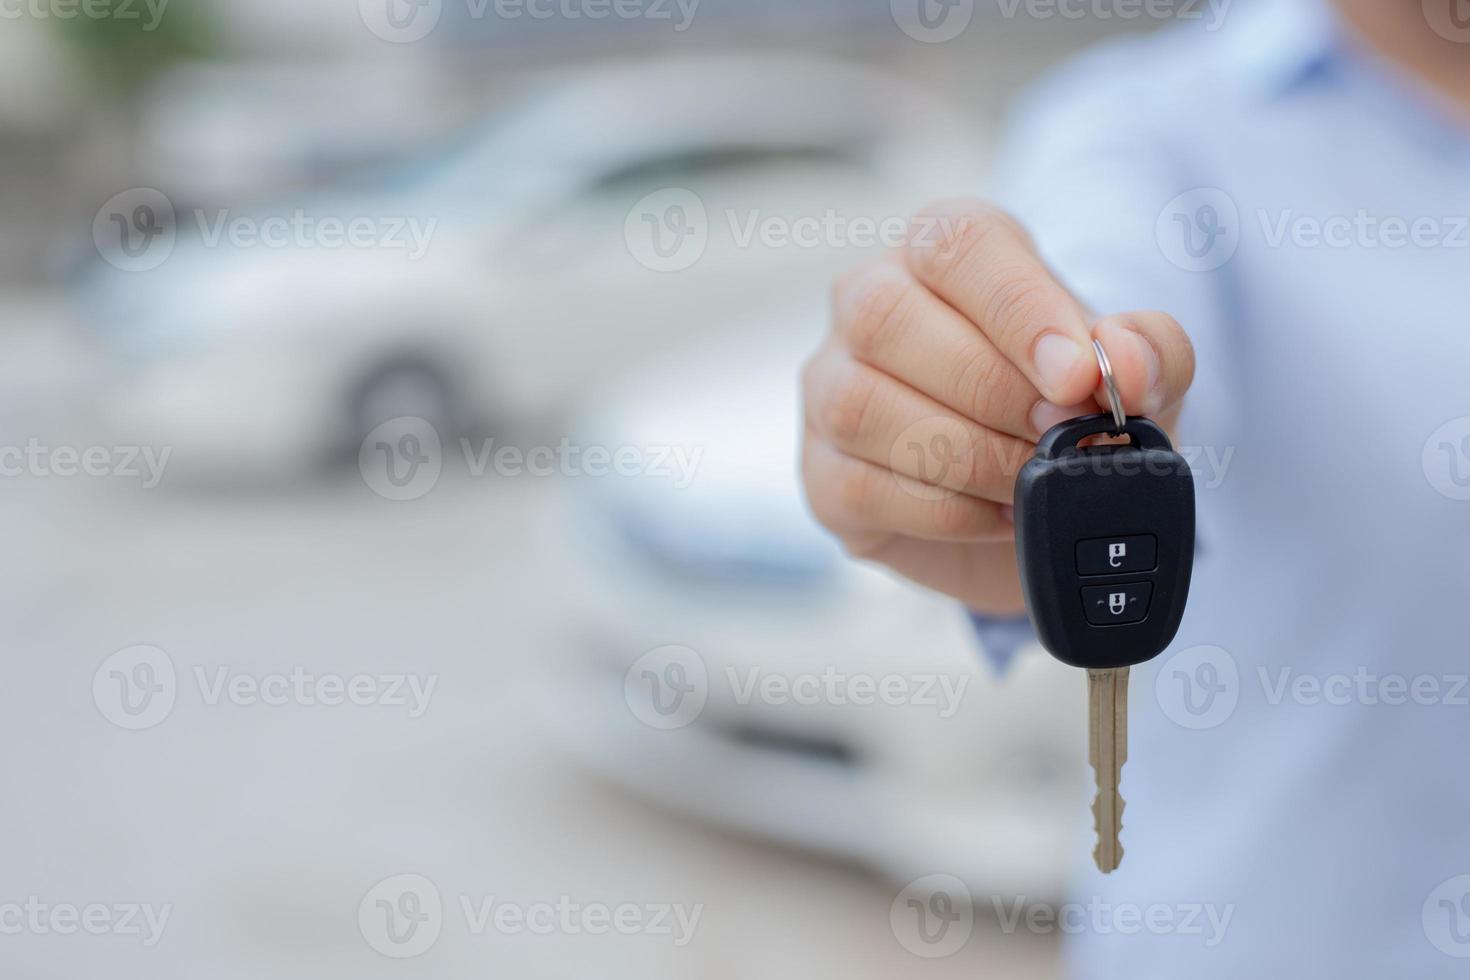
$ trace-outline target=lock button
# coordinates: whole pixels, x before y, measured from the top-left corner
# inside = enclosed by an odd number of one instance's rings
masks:
[[[1082,540],[1076,546],[1077,573],[1082,576],[1091,576],[1152,571],[1157,566],[1157,538],[1153,535],[1134,535]]]
[[[1081,590],[1085,619],[1094,626],[1122,625],[1140,622],[1146,618],[1152,593],[1152,582],[1135,582],[1115,585],[1085,587]]]

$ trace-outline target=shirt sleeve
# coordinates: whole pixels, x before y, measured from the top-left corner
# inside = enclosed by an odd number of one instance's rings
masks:
[[[982,653],[998,673],[1004,673],[1020,649],[1036,641],[1036,635],[1028,618],[1024,616],[1014,617],[993,617],[971,611],[970,617],[978,638]]]

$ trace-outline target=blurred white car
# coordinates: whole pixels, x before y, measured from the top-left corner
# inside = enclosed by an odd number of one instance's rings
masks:
[[[234,214],[179,212],[172,252],[147,272],[100,266],[77,292],[82,316],[114,353],[99,412],[119,440],[173,446],[171,473],[242,478],[289,474],[356,445],[377,423],[398,416],[423,416],[453,431],[488,425],[501,429],[553,418],[613,358],[684,335],[714,332],[723,324],[778,319],[866,249],[873,225],[900,219],[928,196],[975,187],[983,154],[969,126],[899,80],[844,63],[778,56],[711,55],[577,72],[503,114],[451,158],[378,193],[346,192]],[[375,247],[330,247],[322,231],[286,232],[281,219],[365,221],[385,239]],[[125,208],[98,219],[125,227],[132,219]],[[279,247],[252,237],[273,223]]]
[[[660,365],[597,398],[598,420],[581,432],[580,444],[639,448],[651,458],[663,448],[682,447],[699,461],[692,483],[676,474],[568,481],[562,538],[574,542],[562,558],[565,608],[546,682],[547,722],[568,749],[596,772],[664,806],[738,831],[859,861],[900,883],[934,872],[954,873],[980,894],[1027,895],[1037,900],[1059,899],[1086,811],[1085,731],[1077,676],[1033,646],[1001,678],[983,661],[971,625],[955,603],[846,559],[806,513],[796,477],[798,360],[817,340],[808,325],[744,334]]]

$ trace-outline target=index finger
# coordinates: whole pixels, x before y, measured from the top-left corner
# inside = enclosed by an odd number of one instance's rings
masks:
[[[957,201],[935,205],[920,214],[918,227],[931,229],[931,235],[915,234],[905,251],[906,264],[923,285],[974,323],[1052,404],[1071,405],[1088,400],[1100,377],[1091,345],[1088,313],[1039,258],[1027,233],[1008,215],[980,201]]]

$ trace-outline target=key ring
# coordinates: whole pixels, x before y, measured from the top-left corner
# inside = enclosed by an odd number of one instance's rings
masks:
[[[1115,427],[1114,435],[1120,435],[1126,427],[1127,417],[1123,410],[1121,398],[1109,359],[1099,340],[1093,339],[1093,346],[1099,364]]]

